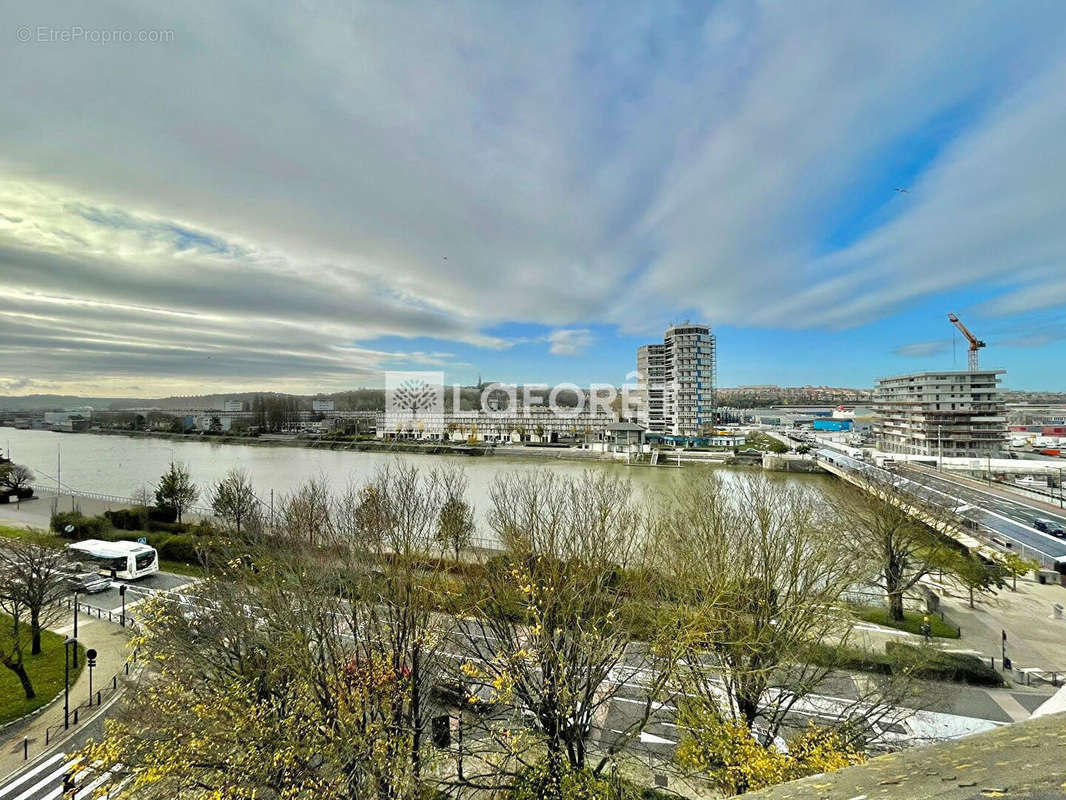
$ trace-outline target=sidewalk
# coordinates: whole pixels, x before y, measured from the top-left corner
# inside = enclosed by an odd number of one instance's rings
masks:
[[[1054,618],[1053,607],[1056,603],[1066,605],[1066,589],[1060,586],[1019,579],[1016,593],[1008,587],[991,596],[975,597],[975,608],[969,608],[968,596],[960,591],[937,586],[941,599],[941,605],[948,617],[960,627],[962,632],[958,647],[976,650],[987,656],[994,656],[999,667],[1002,651],[1002,631],[1007,632],[1006,653],[1016,667],[1034,667],[1050,671],[1066,672],[1066,618]]]
[[[54,490],[38,489],[34,498],[14,503],[0,505],[0,523],[16,527],[35,528],[47,531],[50,526],[51,517],[54,501],[59,511],[68,512],[76,508],[87,516],[101,515],[104,511],[130,507],[129,504],[75,496],[65,493],[57,497]]]
[[[93,691],[100,689],[106,696],[111,685],[111,677],[122,670],[128,654],[127,641],[131,631],[105,621],[87,619],[83,617],[79,620],[79,641],[86,650],[92,648],[97,650],[96,666],[93,671]],[[45,748],[46,729],[57,724],[62,738],[63,698],[61,694],[58,699],[29,719],[0,731],[0,777],[5,776],[23,765],[23,740],[28,737],[30,760],[39,755]],[[86,665],[72,687],[70,693],[71,716],[76,706],[83,706],[89,695],[89,671]],[[70,625],[52,629],[66,636],[70,636]],[[83,707],[80,712],[90,711]],[[51,734],[57,735],[54,727]]]

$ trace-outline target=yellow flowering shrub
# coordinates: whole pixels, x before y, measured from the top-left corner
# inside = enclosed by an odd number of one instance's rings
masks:
[[[774,747],[760,744],[745,725],[720,719],[710,710],[690,702],[679,706],[679,720],[686,731],[677,748],[675,759],[685,769],[707,775],[719,790],[726,794],[735,795],[813,774],[832,771],[863,762],[865,758],[862,752],[851,746],[832,730],[812,726],[789,742],[788,754]]]

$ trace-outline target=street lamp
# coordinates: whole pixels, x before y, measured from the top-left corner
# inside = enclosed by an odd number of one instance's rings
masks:
[[[89,674],[89,705],[92,706],[93,688],[93,670],[96,663],[97,651],[91,648],[86,651],[86,658]]]
[[[65,656],[65,677],[64,700],[64,729],[69,729],[69,700],[70,678],[70,647],[73,645],[76,656],[77,650],[77,640],[71,637],[67,637],[64,642]]]
[[[73,630],[72,637],[76,643],[77,642],[78,636],[78,618],[79,614],[78,593],[75,589],[73,597],[74,601],[73,616]],[[78,669],[78,657],[77,648],[74,649],[73,668]]]

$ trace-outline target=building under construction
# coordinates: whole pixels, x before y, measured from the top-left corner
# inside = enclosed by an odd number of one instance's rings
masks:
[[[968,369],[964,371],[928,371],[878,379],[872,402],[876,417],[874,428],[878,449],[885,452],[927,456],[984,458],[992,456],[1005,449],[1007,442],[1006,407],[999,384],[1005,369],[979,369],[978,350],[986,344],[974,336],[953,313],[948,318],[969,341]]]

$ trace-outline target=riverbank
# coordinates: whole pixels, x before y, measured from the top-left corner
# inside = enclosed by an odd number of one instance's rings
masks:
[[[514,444],[471,444],[420,443],[408,440],[392,441],[373,439],[342,440],[269,434],[256,437],[247,436],[187,434],[153,431],[131,431],[99,429],[87,432],[92,435],[119,436],[136,439],[157,439],[178,442],[191,442],[239,445],[255,447],[290,447],[329,451],[395,454],[446,455],[478,457],[483,456],[508,456],[581,460],[614,461],[612,454],[575,447]]]

